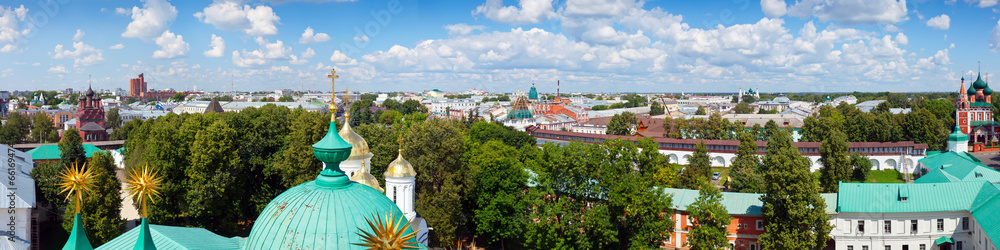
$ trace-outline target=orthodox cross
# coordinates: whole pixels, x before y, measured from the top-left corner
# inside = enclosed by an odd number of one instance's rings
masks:
[[[331,104],[329,108],[329,109],[331,113],[331,121],[335,121],[336,119],[336,110],[337,110],[335,102],[335,98],[336,94],[335,89],[335,79],[339,78],[340,77],[335,74],[335,69],[331,69],[331,73],[326,77],[331,78],[332,89]]]

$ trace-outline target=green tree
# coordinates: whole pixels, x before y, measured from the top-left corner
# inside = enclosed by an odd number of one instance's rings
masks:
[[[690,228],[686,244],[693,250],[719,250],[726,249],[728,242],[727,236],[729,235],[727,228],[730,222],[730,217],[726,208],[721,204],[722,200],[722,196],[719,190],[711,186],[711,183],[703,180],[698,197],[693,204],[689,206],[689,213],[693,224]]]
[[[118,108],[112,108],[108,110],[108,111],[105,118],[106,118],[105,124],[107,128],[117,129],[122,126],[122,120],[120,114],[119,115],[120,111]]]
[[[665,112],[664,106],[658,102],[652,102],[651,106],[650,107],[650,112],[649,114],[653,116],[660,115],[664,114]]]
[[[450,121],[438,119],[429,119],[423,122],[412,124],[407,133],[403,135],[403,155],[414,167],[417,173],[416,182],[418,199],[415,204],[416,211],[426,218],[429,224],[435,225],[429,236],[429,245],[449,246],[458,240],[458,230],[467,218],[462,212],[462,205],[468,192],[466,188],[470,181],[467,171],[461,159],[464,153],[464,125],[456,121]]]
[[[292,96],[288,95],[284,95],[280,97],[279,97],[278,101],[281,102],[294,102],[294,98]]]
[[[591,107],[591,110],[598,111],[603,110],[607,110],[609,107],[606,105],[596,105]],[[998,103],[1000,103],[999,101]]]
[[[870,159],[866,156],[858,154],[851,154],[850,157],[850,163],[853,167],[852,175],[851,180],[855,182],[866,182],[868,179],[868,174],[872,168],[872,164]]]
[[[846,139],[846,135],[838,130],[833,130],[827,138],[822,141],[819,149],[822,166],[820,170],[820,185],[823,191],[829,193],[837,193],[840,181],[850,181],[852,176],[852,167],[847,155],[848,147],[848,143]]]
[[[731,164],[731,170],[729,176],[731,180],[728,185],[731,191],[745,193],[756,193],[760,191],[759,187],[762,183],[762,177],[759,171],[760,165],[760,159],[758,155],[758,146],[752,133],[748,132],[744,132],[740,134],[740,144],[736,153],[735,159]]]
[[[0,140],[4,144],[11,145],[22,142],[27,135],[29,134],[32,122],[28,116],[17,112],[10,112],[7,121],[3,123],[2,130],[0,130]]]
[[[116,176],[116,167],[110,154],[102,152],[96,152],[87,162],[87,168],[92,172],[94,187],[84,197],[81,209],[84,228],[92,245],[101,245],[120,235],[124,229],[124,221],[120,218],[122,199],[120,195],[121,189],[121,183]],[[75,210],[76,204],[69,203],[63,215],[62,227],[68,231],[72,230],[74,213],[67,212]]]
[[[710,157],[707,151],[707,148],[703,140],[696,145],[692,155],[689,159],[689,163],[687,167],[684,168],[678,176],[677,188],[692,189],[700,188],[701,184],[701,180],[706,180],[710,178],[711,172]]]
[[[633,126],[638,123],[637,119],[633,113],[629,112],[623,112],[619,114],[615,114],[610,120],[607,125],[606,134],[613,135],[631,135],[632,133]]]
[[[58,146],[60,152],[60,159],[64,166],[73,166],[73,164],[77,164],[81,166],[86,162],[86,156],[82,144],[82,139],[77,129],[75,128],[71,128],[65,131],[62,140],[59,141]]]
[[[56,208],[63,208],[67,207],[67,201],[66,196],[60,193],[61,189],[57,186],[60,181],[59,177],[64,169],[62,163],[53,161],[51,162],[44,162],[35,167],[31,170],[30,174],[40,192],[42,198],[39,202],[44,201],[50,203]]]
[[[234,174],[241,169],[240,157],[237,153],[236,131],[223,121],[217,120],[208,127],[197,133],[191,147],[190,165],[186,171],[188,178],[187,183],[189,187],[186,197],[188,206],[186,212],[197,224],[213,231],[235,232],[238,219],[237,214],[228,210],[236,206],[234,200],[228,197],[240,197],[242,190],[234,185],[236,178]]]
[[[56,129],[52,119],[46,112],[38,112],[34,117],[31,132],[31,137],[36,141],[40,143],[45,143],[48,138],[49,133]]]
[[[695,115],[707,115],[707,113],[704,107],[700,105],[696,111]]]
[[[403,117],[402,113],[396,110],[389,110],[387,111],[382,113],[378,119],[378,122],[382,124],[391,126],[392,125],[399,122],[402,117]]]
[[[142,126],[143,121],[139,119],[134,119],[124,123],[121,127],[114,130],[112,132],[109,136],[110,140],[124,140],[128,139],[130,132]]]
[[[185,100],[185,96],[183,92],[176,92],[170,99],[175,102],[181,102]]]
[[[46,138],[47,138],[46,141],[51,142],[55,142],[61,140],[59,133],[55,130],[51,130],[53,131],[50,131]]]
[[[396,159],[399,146],[397,139],[399,135],[399,130],[392,127],[379,124],[366,124],[352,129],[364,138],[368,144],[370,151],[374,156],[371,159],[371,174],[378,180],[384,180],[384,173],[391,162]]]
[[[761,187],[764,195],[760,198],[763,203],[762,214],[765,222],[765,232],[761,235],[760,240],[763,249],[823,249],[829,239],[829,232],[832,228],[828,221],[830,217],[825,213],[826,206],[825,201],[819,194],[819,188],[815,175],[810,172],[808,159],[800,155],[799,150],[792,145],[788,132],[780,130],[777,134],[769,138],[763,164],[768,167],[763,173],[764,181]]]
[[[474,206],[472,219],[475,225],[475,234],[479,237],[486,238],[487,243],[501,242],[502,247],[507,239],[516,239],[521,237],[527,218],[523,217],[527,205],[521,197],[527,181],[527,176],[519,159],[519,153],[515,148],[505,145],[501,141],[492,140],[479,145],[471,145],[472,150],[467,153],[468,163],[473,173],[475,186],[469,193]]]
[[[289,188],[315,179],[317,175],[323,168],[322,163],[313,155],[312,145],[322,139],[330,125],[328,119],[321,119],[326,116],[313,112],[296,112],[292,121],[289,127],[290,132],[287,136],[287,146],[280,154],[274,164],[273,169],[277,171],[284,187]],[[381,174],[374,170],[372,174]]]
[[[482,144],[492,140],[496,140],[508,145],[509,145],[519,148],[526,146],[532,146],[536,144],[536,139],[532,136],[528,134],[503,125],[497,122],[490,122],[481,121],[474,123],[469,132],[469,139],[475,142]]]
[[[747,102],[742,102],[737,104],[733,110],[736,114],[751,114],[753,113],[753,109],[751,108]]]

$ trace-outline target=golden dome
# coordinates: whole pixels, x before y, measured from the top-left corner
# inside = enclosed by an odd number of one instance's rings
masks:
[[[403,158],[402,154],[402,150],[399,150],[399,154],[397,158],[388,165],[387,170],[384,175],[387,177],[393,177],[397,178],[406,177],[413,177],[417,175],[414,169],[410,163]]]
[[[351,116],[345,114],[345,122],[342,128],[338,133],[344,140],[352,145],[352,150],[350,155],[347,161],[356,160],[360,160],[364,159],[366,155],[370,153],[369,147],[366,141],[351,128],[349,124],[349,117]]]
[[[366,169],[363,162],[361,169],[352,176],[351,175],[350,180],[373,188],[380,192],[384,193],[384,189],[380,187],[380,184],[374,176]]]

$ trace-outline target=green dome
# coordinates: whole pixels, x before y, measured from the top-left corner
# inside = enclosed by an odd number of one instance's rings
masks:
[[[983,91],[984,95],[991,95],[993,92],[991,88],[987,85],[984,89]]]
[[[981,89],[983,89],[987,87],[987,85],[981,78],[981,76],[977,76],[977,80],[973,83],[972,87],[978,90]]]
[[[529,99],[533,99],[534,100],[538,99],[538,94],[536,89],[533,84],[529,91],[528,96]]]
[[[967,94],[970,95],[976,95],[977,92],[971,85],[967,91]]]
[[[968,140],[968,136],[961,132],[960,128],[957,125],[954,129],[953,133],[951,133],[948,137],[948,141],[951,142],[963,142],[963,141],[967,142]]]

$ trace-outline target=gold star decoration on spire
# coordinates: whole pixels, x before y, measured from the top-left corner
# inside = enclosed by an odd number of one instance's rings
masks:
[[[138,199],[140,203],[143,218],[147,218],[147,204],[150,202],[154,202],[153,198],[160,198],[159,189],[161,188],[160,183],[163,177],[157,176],[157,172],[151,170],[148,165],[147,165],[140,170],[133,168],[128,173],[129,177],[126,181],[128,186],[126,190],[129,194],[130,198],[134,201]]]
[[[352,243],[355,245],[367,247],[370,249],[420,249],[415,242],[407,242],[415,237],[419,230],[403,235],[409,226],[409,220],[400,227],[400,223],[405,219],[401,216],[397,217],[393,210],[388,216],[384,222],[376,215],[372,214],[372,219],[376,221],[374,224],[367,218],[365,218],[373,234],[359,228],[357,234],[362,237],[364,243]]]
[[[72,197],[75,203],[75,213],[79,214],[82,206],[82,196],[83,192],[90,192],[92,187],[94,187],[93,181],[92,179],[93,175],[90,169],[86,168],[86,164],[80,166],[75,163],[71,167],[63,172],[59,177],[61,181],[58,185],[61,189],[60,193],[67,193],[67,201]]]

